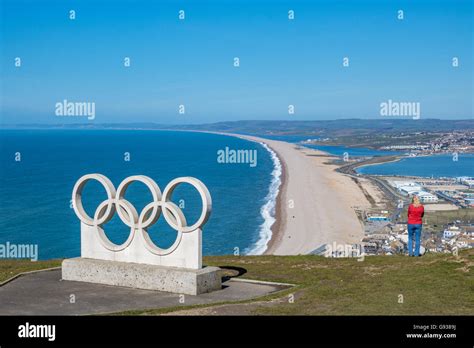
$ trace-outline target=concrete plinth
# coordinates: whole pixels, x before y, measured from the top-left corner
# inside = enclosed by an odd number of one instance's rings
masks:
[[[65,280],[85,282],[119,286],[141,289],[164,291],[182,294],[197,295],[221,289],[221,278],[218,272],[220,268],[214,267],[207,267],[200,269],[189,269],[151,265],[134,263],[83,258],[74,258],[70,259],[65,259],[62,263],[62,279]]]

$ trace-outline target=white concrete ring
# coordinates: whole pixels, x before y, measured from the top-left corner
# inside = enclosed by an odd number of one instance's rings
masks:
[[[153,201],[156,202],[160,201],[162,196],[161,191],[155,181],[150,178],[146,176],[140,175],[134,175],[136,176],[131,176],[123,180],[120,184],[117,190],[116,197],[116,202],[122,201],[128,188],[130,184],[137,181],[141,182],[147,186],[151,193],[153,198]],[[161,213],[161,207],[158,206],[154,206],[148,220],[156,222],[159,217]],[[124,211],[118,203],[117,212],[120,218],[127,226],[131,227],[134,223],[128,220],[124,215]]]
[[[186,220],[184,215],[180,209],[172,202],[153,202],[148,204],[142,211],[139,218],[139,227],[141,230],[145,243],[145,247],[152,253],[161,256],[167,255],[173,252],[179,245],[181,241],[183,229],[186,225]],[[148,227],[150,219],[146,217],[150,209],[155,209],[156,206],[160,207],[166,220],[171,227],[177,231],[177,236],[173,244],[168,249],[163,249],[157,246],[151,239],[148,232],[142,223],[148,223]],[[164,212],[170,212],[173,220],[173,225],[170,222]],[[178,228],[174,228],[175,225]]]
[[[199,180],[195,178],[191,177],[181,177],[173,180],[165,187],[162,198],[163,202],[170,202],[171,195],[177,186],[182,183],[187,183],[193,186],[197,190],[201,197],[202,203],[202,211],[200,216],[198,220],[192,225],[183,227],[183,233],[191,232],[197,229],[202,227],[207,221],[210,215],[212,208],[212,200],[209,192],[206,186]],[[165,209],[163,212],[164,217],[173,229],[177,230],[178,226],[172,222],[172,219],[169,212]]]
[[[84,223],[91,226],[100,225],[111,218],[115,212],[115,208],[113,203],[116,193],[115,189],[112,183],[106,176],[99,174],[89,174],[81,177],[76,183],[73,190],[72,194],[72,198],[73,208],[78,218]],[[106,202],[108,202],[106,210],[99,221],[94,221],[85,211],[82,204],[82,192],[86,183],[90,180],[95,180],[101,183],[106,190],[107,198]]]
[[[115,203],[119,205],[120,208],[126,211],[130,218],[133,223],[130,227],[131,229],[130,233],[126,241],[122,244],[118,245],[112,242],[106,235],[101,225],[97,225],[98,235],[100,243],[107,249],[113,251],[120,251],[128,247],[133,239],[135,233],[136,225],[138,219],[138,215],[133,205],[129,202],[125,200],[119,201],[115,200]],[[108,202],[104,200],[99,206],[96,211],[94,218],[95,221],[98,221],[100,216],[105,208],[108,204]],[[107,219],[104,223],[109,221]]]

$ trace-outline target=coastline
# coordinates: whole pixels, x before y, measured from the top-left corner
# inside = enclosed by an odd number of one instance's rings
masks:
[[[198,132],[231,136],[254,142],[274,152],[272,159],[275,168],[274,156],[278,157],[281,165],[279,173],[279,186],[272,185],[268,186],[262,185],[258,193],[259,199],[254,211],[260,207],[260,213],[264,220],[262,224],[258,222],[252,224],[251,233],[254,226],[257,233],[252,234],[252,242],[246,245],[244,254],[249,250],[258,250],[252,254],[286,255],[309,254],[323,244],[346,244],[359,243],[364,236],[361,220],[357,219],[366,208],[377,208],[393,198],[380,197],[379,193],[385,193],[371,180],[378,175],[362,175],[356,178],[350,177],[350,173],[342,171],[341,161],[331,161],[340,157],[317,149],[307,148],[301,145],[284,141],[262,138],[255,136],[221,132],[165,129],[174,132]],[[375,158],[373,163],[356,163],[352,168],[398,161],[405,156],[394,155],[392,160],[382,157]],[[268,175],[270,163],[265,162],[265,166],[258,166],[262,172]],[[263,193],[268,191],[276,193],[267,196],[261,205]],[[273,183],[277,174],[274,169],[270,176]],[[296,208],[290,209],[289,200],[294,200]],[[250,144],[243,143],[238,146],[244,150]],[[264,176],[262,183],[267,183]],[[268,203],[271,198],[272,203]]]
[[[275,213],[275,221],[271,227],[272,234],[263,254],[288,255],[308,254],[324,244],[351,244],[360,242],[364,235],[363,228],[355,212],[354,207],[369,207],[370,203],[351,178],[341,173],[336,172],[337,166],[327,163],[328,159],[337,157],[321,151],[298,146],[290,143],[247,135],[219,132],[206,132],[217,134],[236,137],[250,141],[266,144],[279,158],[282,169],[280,179],[281,183],[276,200]]]
[[[357,175],[362,174],[357,171],[358,168],[360,168],[390,163],[397,162],[408,157],[403,155],[394,155],[390,156],[385,156],[373,157],[367,160],[359,162],[351,163],[347,165],[339,167],[337,171],[344,174],[353,175]]]
[[[266,144],[262,142],[258,143],[269,153],[273,163],[273,169],[271,173],[272,178],[269,187],[269,191],[265,198],[266,202],[260,207],[260,213],[264,220],[264,221],[260,226],[259,235],[259,239],[255,242],[253,246],[248,248],[246,254],[249,255],[259,255],[264,254],[268,250],[268,246],[272,239],[279,229],[280,219],[277,219],[281,210],[279,204],[280,191],[284,183],[283,181],[283,170],[284,164],[276,152]]]
[[[340,157],[321,150],[283,141],[263,138],[256,136],[215,131],[193,130],[159,129],[173,131],[205,133],[235,137],[265,145],[279,160],[281,168],[280,183],[274,204],[273,222],[270,227],[270,239],[259,230],[259,239],[249,249],[249,255],[293,255],[308,254],[325,244],[348,245],[360,243],[365,235],[364,226],[356,211],[362,211],[376,207],[386,199],[385,194],[370,177],[354,179],[355,168],[400,161],[408,156],[399,155],[375,157],[367,163],[358,163],[347,172],[339,169],[346,167],[327,161]],[[296,206],[302,206],[302,212],[297,217],[289,207],[289,200],[295,198]],[[265,243],[265,250],[258,250],[263,239]],[[266,217],[260,227],[265,229]],[[267,202],[261,207],[262,211]],[[296,157],[298,161],[294,166]],[[305,187],[306,182],[310,185]]]
[[[407,156],[399,155],[395,155],[396,158],[394,159],[390,159],[386,160],[386,156],[379,158],[379,160],[377,161],[365,163],[361,163],[357,165],[357,164],[353,166],[354,171],[357,175],[359,173],[355,170],[358,168],[373,166],[380,165],[388,163],[398,162],[403,159],[407,158]]]
[[[287,181],[287,166],[286,162],[279,152],[275,150],[273,146],[268,143],[268,139],[258,137],[232,133],[205,131],[197,130],[189,132],[197,132],[215,134],[234,137],[257,143],[266,145],[269,149],[273,152],[280,162],[281,169],[281,173],[279,178],[280,182],[277,195],[275,202],[275,206],[274,221],[270,228],[271,235],[264,250],[259,254],[266,255],[270,255],[274,254],[277,245],[281,243],[286,225],[286,209],[284,209],[284,202],[282,197],[286,195]],[[252,252],[250,255],[259,255]]]
[[[281,165],[281,174],[280,178],[281,182],[278,194],[276,199],[275,214],[275,221],[271,228],[271,237],[267,245],[267,249],[262,253],[265,255],[270,255],[274,253],[276,248],[276,245],[281,242],[284,229],[285,229],[286,212],[283,208],[284,203],[282,198],[286,193],[287,182],[286,175],[287,170],[286,166],[286,162],[279,156],[277,152],[275,152],[279,157]]]

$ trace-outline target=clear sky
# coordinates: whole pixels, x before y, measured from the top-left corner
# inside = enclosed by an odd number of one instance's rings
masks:
[[[421,103],[421,118],[473,118],[473,13],[471,0],[345,1],[272,1],[252,0],[190,1],[58,0],[0,0],[1,6],[1,123],[50,123],[65,122],[55,115],[55,104],[65,99],[75,102],[95,102],[96,116],[93,121],[77,117],[73,122],[118,122],[197,123],[249,119],[289,119],[308,120],[346,118],[380,118],[380,103],[389,100]],[[459,57],[459,68],[452,67],[452,57]],[[131,57],[131,67],[124,67],[124,57]],[[295,105],[295,114],[288,115],[288,104]],[[69,19],[69,10],[76,10],[76,20]],[[295,20],[288,20],[288,10],[294,10]],[[185,105],[185,115],[178,113],[179,104]],[[398,20],[398,10],[404,10],[404,20]],[[15,57],[21,57],[21,67],[15,67]],[[234,67],[234,57],[240,57],[240,67]],[[343,67],[343,57],[349,57],[349,67]],[[185,21],[178,18],[180,9],[185,11]]]

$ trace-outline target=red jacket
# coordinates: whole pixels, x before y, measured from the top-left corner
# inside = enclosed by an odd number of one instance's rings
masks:
[[[408,209],[408,224],[422,224],[422,219],[424,215],[424,209],[423,205],[416,207],[412,204],[411,203]]]

